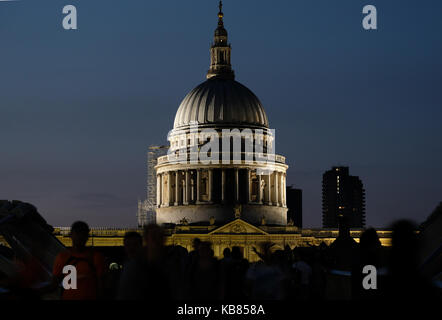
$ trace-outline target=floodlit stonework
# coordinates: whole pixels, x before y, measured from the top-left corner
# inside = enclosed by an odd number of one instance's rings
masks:
[[[235,76],[230,64],[231,51],[223,21],[221,7],[218,16],[218,24],[210,51],[211,62],[206,81],[196,87],[182,101],[175,116],[174,127],[167,137],[170,143],[169,155],[159,158],[156,168],[157,180],[157,205],[156,216],[158,224],[206,223],[211,219],[225,223],[235,219],[235,209],[242,219],[253,224],[260,224],[263,219],[270,225],[287,225],[286,188],[286,171],[288,167],[283,156],[274,154],[274,131],[269,128],[268,119],[259,99],[245,86],[234,80]]]
[[[202,240],[211,242],[215,257],[222,258],[222,253],[225,248],[229,248],[236,246],[242,248],[244,256],[251,262],[258,261],[259,257],[253,252],[253,247],[259,249],[262,244],[267,243],[274,243],[273,250],[284,249],[286,245],[291,248],[300,247],[316,246],[322,243],[329,245],[335,240],[339,232],[337,229],[300,229],[294,226],[282,226],[252,225],[239,218],[229,223],[223,225],[209,224],[201,226],[191,225],[177,225],[172,228],[166,228],[166,245],[179,245],[190,251],[192,250],[192,240],[197,237]],[[109,247],[122,246],[124,234],[128,231],[137,231],[142,233],[142,229],[100,228],[92,228],[88,245],[98,247]],[[71,240],[69,236],[69,228],[56,228],[54,234],[64,245],[71,246]],[[391,246],[391,230],[377,230],[382,246]],[[363,229],[350,230],[350,236],[358,242]]]
[[[218,26],[215,32],[214,43],[211,48],[211,62],[206,81],[199,85],[184,98],[175,116],[174,127],[167,136],[170,143],[169,154],[158,158],[156,167],[156,223],[163,224],[166,235],[166,245],[179,245],[191,251],[193,238],[211,242],[215,257],[222,257],[223,249],[239,246],[247,260],[253,262],[260,259],[252,249],[271,242],[274,250],[304,246],[316,246],[322,243],[329,245],[336,239],[339,233],[338,229],[301,229],[287,221],[286,180],[286,169],[285,157],[274,153],[275,132],[271,130],[264,109],[256,96],[247,88],[234,80],[234,74],[230,64],[230,46],[227,41],[227,33],[223,25],[223,14],[220,8]],[[92,228],[88,244],[97,247],[122,246],[124,234],[130,230],[142,233],[142,229],[108,228]],[[54,234],[65,246],[70,246],[69,228],[56,228]],[[383,246],[391,246],[391,230],[376,230]],[[348,234],[358,242],[363,229],[351,229]],[[229,131],[227,148],[224,132]]]

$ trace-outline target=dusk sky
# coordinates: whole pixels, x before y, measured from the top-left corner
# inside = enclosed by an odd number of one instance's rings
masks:
[[[95,226],[136,226],[137,199],[144,199],[146,187],[146,153],[148,145],[165,143],[180,102],[189,91],[203,81],[209,66],[209,48],[217,22],[218,2],[205,0],[180,1],[22,0],[0,4],[0,199],[16,199],[32,203],[53,226],[67,226],[80,218]],[[232,48],[232,64],[237,80],[252,90],[260,99],[267,113],[271,128],[276,129],[276,153],[285,155],[289,166],[287,184],[303,190],[303,227],[321,227],[322,173],[335,165],[349,165],[351,174],[361,177],[366,190],[366,226],[386,227],[397,218],[408,218],[421,223],[442,200],[442,0],[363,0],[298,0],[278,1],[225,0],[224,5],[224,21]],[[378,30],[367,31],[362,28],[362,7],[368,4],[375,5],[378,11]],[[62,29],[63,6],[74,4],[78,11],[78,31]]]

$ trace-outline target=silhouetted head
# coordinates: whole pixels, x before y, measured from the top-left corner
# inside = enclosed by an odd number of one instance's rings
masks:
[[[164,234],[163,229],[159,226],[155,224],[150,224],[144,227],[144,240],[147,247],[162,247],[164,244]]]
[[[283,250],[277,250],[272,254],[272,258],[273,264],[282,265],[284,264],[285,260],[285,255]]]
[[[124,247],[126,254],[128,258],[132,258],[136,256],[140,251],[143,245],[143,239],[141,235],[137,232],[134,231],[130,232],[126,232],[125,236],[124,237]]]
[[[212,258],[213,256],[213,252],[211,248],[211,243],[208,241],[203,241],[205,242],[201,242],[198,249],[199,256],[201,259],[205,259]]]
[[[377,249],[381,247],[381,243],[377,234],[376,230],[373,228],[369,228],[362,233],[360,239],[360,243],[361,249],[365,250],[366,251],[372,251]]]
[[[201,243],[201,240],[198,238],[194,238],[192,244],[194,250],[198,250],[199,247]]]
[[[416,232],[417,228],[415,224],[410,221],[405,220],[401,220],[393,224],[392,228],[393,232],[392,238],[391,261],[391,267],[395,270],[401,270],[406,273],[408,270],[417,268],[418,240]]]
[[[239,247],[238,246],[234,246],[233,248],[232,246],[232,258],[236,260],[242,259],[243,257],[243,255]]]
[[[86,222],[81,221],[77,221],[72,224],[71,229],[71,236],[73,247],[78,249],[80,248],[84,248],[86,244],[89,237],[89,233],[90,231],[89,227]]]
[[[223,251],[223,257],[225,258],[229,258],[231,257],[231,253],[230,248],[225,248]]]

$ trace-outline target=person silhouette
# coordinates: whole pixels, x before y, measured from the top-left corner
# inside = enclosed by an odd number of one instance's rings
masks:
[[[410,301],[423,300],[430,300],[437,299],[437,293],[431,283],[420,274],[418,269],[419,265],[418,260],[419,246],[417,234],[417,226],[409,220],[400,220],[393,224],[392,229],[393,233],[392,238],[392,246],[388,263],[388,274],[384,296],[390,300]]]
[[[86,244],[89,238],[89,234],[90,230],[88,224],[82,221],[77,221],[72,224],[71,229],[72,248],[58,254],[54,262],[53,273],[55,281],[61,282],[64,276],[63,272],[63,268],[68,265],[72,265],[76,268],[77,280],[77,289],[64,289],[61,296],[62,300],[94,300],[103,297],[103,278],[105,270],[105,264],[103,255],[91,247],[87,247]]]
[[[360,237],[359,247],[355,255],[354,262],[351,273],[352,291],[352,299],[375,299],[379,298],[379,285],[380,275],[379,273],[381,265],[381,254],[382,246],[376,231],[374,228],[369,228],[362,233]],[[366,276],[363,273],[364,266],[371,265],[375,267],[377,271],[377,290],[366,290],[363,286],[363,278]]]

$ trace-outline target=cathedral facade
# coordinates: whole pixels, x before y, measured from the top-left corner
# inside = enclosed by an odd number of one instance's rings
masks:
[[[266,114],[258,98],[247,88],[235,80],[230,61],[231,51],[223,21],[223,14],[220,6],[218,22],[210,52],[211,62],[206,81],[196,87],[183,100],[176,114],[173,128],[168,135],[170,146],[167,155],[159,156],[155,162],[155,175],[151,181],[151,186],[156,181],[156,201],[148,194],[149,203],[156,210],[156,222],[164,227],[166,245],[181,246],[191,251],[194,238],[211,242],[215,257],[222,257],[223,249],[238,245],[246,259],[252,262],[260,260],[254,249],[271,242],[274,250],[304,246],[330,245],[339,235],[338,228],[320,229],[302,229],[287,221],[286,174],[288,167],[283,156],[274,154],[274,131],[270,129]],[[130,231],[144,232],[141,228],[133,229],[111,228],[92,228],[88,245],[99,247],[123,246],[124,233]],[[54,234],[65,246],[70,246],[69,228],[56,228]],[[391,246],[391,230],[378,230],[377,231],[382,245]],[[348,235],[358,242],[363,229],[348,230]]]

